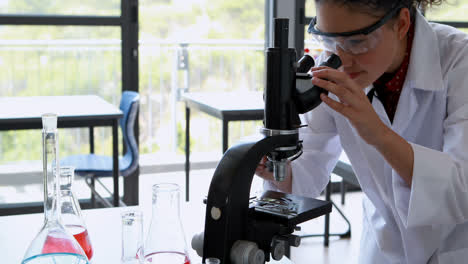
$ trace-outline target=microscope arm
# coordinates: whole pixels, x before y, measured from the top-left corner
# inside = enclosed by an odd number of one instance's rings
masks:
[[[256,167],[263,156],[268,153],[279,147],[293,145],[297,143],[297,135],[281,135],[283,136],[263,137],[256,141],[244,142],[238,144],[228,149],[222,158],[217,167],[210,185],[207,202],[204,241],[219,241],[219,243],[213,244],[204,244],[203,256],[219,258],[222,263],[230,263],[226,261],[230,256],[230,251],[232,246],[235,241],[244,239],[248,236],[247,232],[248,220],[250,187],[253,179]]]

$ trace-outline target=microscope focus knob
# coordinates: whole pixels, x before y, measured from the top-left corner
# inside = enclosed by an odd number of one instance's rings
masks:
[[[296,235],[289,235],[287,236],[289,245],[295,247],[299,247],[301,242],[301,237],[300,237]]]
[[[213,220],[219,220],[221,217],[221,209],[217,207],[213,206],[211,209],[210,214],[211,212],[211,216]]]
[[[284,240],[278,239],[273,239],[271,247],[271,255],[274,260],[279,260],[285,255],[286,249],[286,243]]]
[[[250,241],[238,240],[233,245],[231,249],[230,256],[231,263],[236,264],[265,264],[265,256],[264,252],[260,249],[256,243]]]
[[[192,247],[200,257],[203,257],[204,236],[204,232],[199,232],[201,233],[196,234],[192,237],[191,244]]]

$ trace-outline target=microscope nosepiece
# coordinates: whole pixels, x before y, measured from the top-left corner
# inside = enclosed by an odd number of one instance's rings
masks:
[[[273,167],[273,175],[275,180],[279,182],[280,182],[284,181],[287,175],[287,165],[288,165],[286,161],[272,161]]]

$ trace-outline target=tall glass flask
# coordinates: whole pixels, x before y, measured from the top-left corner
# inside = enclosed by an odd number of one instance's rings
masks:
[[[160,263],[183,264],[190,264],[190,259],[188,253],[183,227],[181,222],[179,209],[180,203],[180,190],[178,184],[166,183],[153,185],[152,210],[152,215],[150,227],[144,249],[145,257],[145,263]]]
[[[42,134],[43,158],[44,192],[44,224],[39,232],[33,240],[27,250],[23,259],[22,264],[90,264],[84,252],[78,243],[72,235],[66,231],[61,221],[61,216],[59,207],[60,203],[60,194],[59,190],[60,186],[58,175],[59,169],[57,144],[58,146],[57,131],[57,115],[53,114],[46,114],[42,116],[43,129]]]
[[[78,242],[86,254],[86,255],[90,261],[93,255],[93,251],[89,235],[83,218],[81,212],[80,206],[78,200],[73,192],[72,188],[73,184],[74,176],[74,167],[69,166],[60,167],[60,193],[61,191],[60,203],[62,220],[65,227],[68,232],[71,233]]]

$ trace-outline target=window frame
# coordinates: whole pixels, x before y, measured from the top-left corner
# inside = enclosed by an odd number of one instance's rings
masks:
[[[138,30],[138,0],[121,0],[121,12],[120,16],[93,16],[71,15],[44,15],[0,14],[0,25],[15,25],[22,26],[26,25],[37,26],[112,26],[121,28],[121,54],[122,76],[122,92],[127,90],[139,92],[139,81],[138,77],[139,73]],[[127,205],[138,205],[139,168],[134,174],[124,178],[124,200]],[[40,212],[43,208],[33,203],[19,205],[14,207],[2,208],[0,215],[5,215],[22,213],[26,212]],[[138,117],[137,115],[135,130],[137,145],[139,132],[138,125]]]

